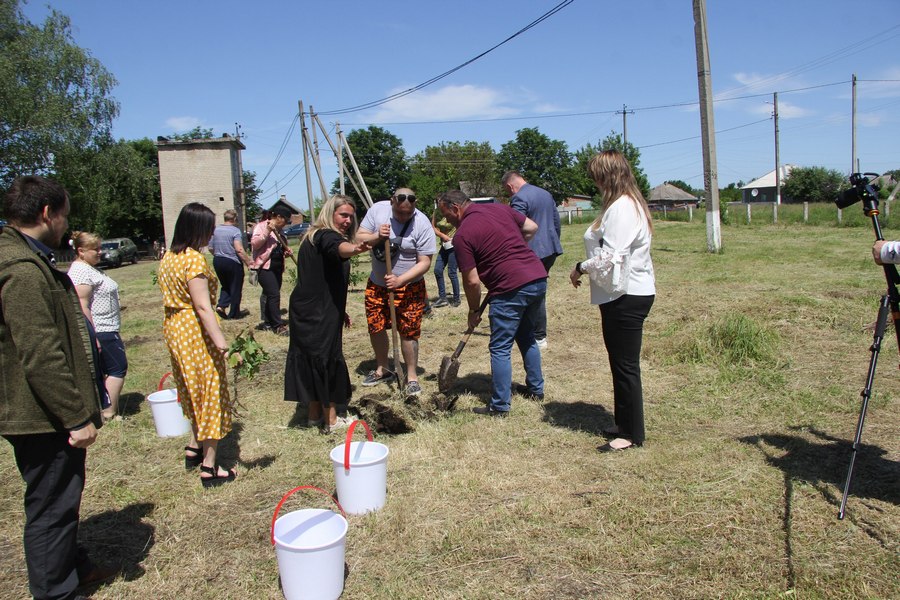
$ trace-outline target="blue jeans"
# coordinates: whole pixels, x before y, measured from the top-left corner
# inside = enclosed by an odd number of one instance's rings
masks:
[[[526,386],[534,393],[543,393],[544,387],[541,364],[541,353],[535,338],[535,328],[538,318],[538,313],[545,297],[547,286],[547,279],[540,279],[524,285],[517,289],[491,298],[490,305],[491,336],[489,346],[491,361],[492,377],[491,408],[496,411],[510,411],[512,379],[511,354],[512,345],[514,340],[522,354],[526,377]]]
[[[434,273],[437,285],[439,298],[446,299],[446,292],[443,274],[445,266],[446,266],[451,283],[454,301],[460,301],[460,290],[459,286],[457,262],[454,249],[446,249],[441,246],[438,253],[435,263]]]

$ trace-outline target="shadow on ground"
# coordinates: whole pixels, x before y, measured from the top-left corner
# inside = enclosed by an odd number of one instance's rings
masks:
[[[155,542],[155,530],[153,526],[142,521],[153,512],[155,505],[151,503],[135,503],[118,510],[107,511],[82,520],[79,525],[79,540],[88,550],[93,560],[101,565],[108,566],[116,565],[121,566],[122,578],[128,582],[140,578],[145,571],[141,564],[148,555]]]
[[[784,472],[786,477],[807,482],[820,488],[822,484],[831,484],[842,490],[844,485],[851,454],[851,442],[811,428],[797,427],[791,429],[811,433],[819,439],[820,443],[812,441],[802,434],[763,434],[741,437],[739,441],[757,447],[765,456],[768,463]],[[886,451],[875,445],[862,443],[857,454],[851,489],[851,496],[874,499],[900,505],[900,462],[885,459]]]
[[[563,403],[550,401],[544,404],[544,421],[555,426],[565,427],[577,431],[584,431],[596,435],[603,435],[602,429],[615,426],[614,415],[600,405],[583,402]]]

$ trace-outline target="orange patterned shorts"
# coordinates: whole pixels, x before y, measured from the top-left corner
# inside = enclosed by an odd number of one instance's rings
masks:
[[[424,278],[400,288],[393,290],[395,311],[398,319],[398,333],[404,338],[418,340],[420,336],[426,298],[426,288]],[[388,292],[387,288],[376,285],[369,279],[365,291],[365,309],[369,334],[375,334],[391,328],[390,312],[388,302]]]

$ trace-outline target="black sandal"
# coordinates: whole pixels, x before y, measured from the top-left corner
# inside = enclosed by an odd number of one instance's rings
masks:
[[[201,465],[200,468],[201,473],[207,473],[211,475],[211,477],[204,477],[201,475],[201,481],[204,488],[216,487],[232,481],[236,478],[237,474],[233,469],[228,469],[228,475],[224,476],[219,475],[219,466],[212,467],[208,467]]]
[[[185,455],[185,469],[188,470],[195,468],[201,465],[202,461],[202,449],[189,446],[185,446],[184,451],[194,454],[191,456]]]

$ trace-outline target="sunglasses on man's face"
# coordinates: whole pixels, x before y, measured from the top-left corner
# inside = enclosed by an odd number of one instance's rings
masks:
[[[397,194],[394,196],[398,203],[402,202],[407,201],[412,204],[416,202],[417,198],[414,194]]]

